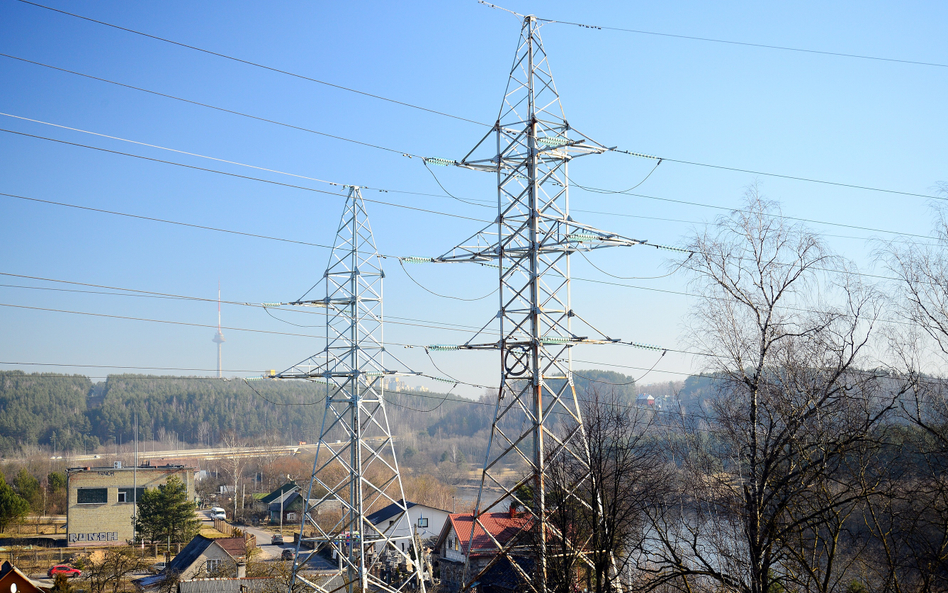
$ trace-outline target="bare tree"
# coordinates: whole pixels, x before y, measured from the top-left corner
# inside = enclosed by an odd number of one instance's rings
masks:
[[[943,376],[925,370],[942,367],[948,356],[948,212],[943,206],[935,208],[934,242],[918,243],[890,242],[880,254],[898,280],[888,305],[903,321],[889,332],[891,349],[900,366],[898,375],[908,396],[902,400],[902,413],[916,431],[905,435],[899,452],[902,456],[901,474],[897,487],[874,501],[872,526],[880,539],[880,555],[885,561],[887,582],[893,590],[943,590],[948,579],[948,481],[943,477],[948,470],[948,384]],[[941,184],[941,192],[948,197],[948,184]]]
[[[249,462],[247,457],[239,450],[247,445],[247,440],[233,431],[228,431],[222,435],[221,440],[222,445],[229,451],[221,460],[222,464],[231,478],[234,489],[233,501],[234,505],[233,518],[236,519],[238,515],[238,502],[241,496],[240,487],[240,482],[244,470]]]
[[[129,576],[144,568],[144,561],[131,549],[124,549],[114,548],[94,553],[85,568],[82,577],[88,584],[90,593],[117,593],[126,589]]]
[[[546,496],[555,533],[547,539],[548,581],[558,591],[575,591],[579,580],[585,580],[589,590],[601,593],[623,590],[620,580],[643,553],[646,529],[646,509],[665,498],[667,481],[666,461],[652,411],[631,406],[614,393],[606,395],[596,388],[585,392],[582,407],[583,423],[588,445],[588,461],[551,449]],[[570,493],[576,484],[581,484],[582,492]],[[523,500],[533,500],[526,492],[519,497]],[[566,425],[564,431],[576,430],[576,425]]]
[[[655,545],[644,570],[651,571],[654,583],[676,583],[685,588],[704,585],[749,593],[768,593],[777,584],[787,584],[805,558],[796,552],[802,534],[814,534],[832,512],[845,512],[861,495],[842,484],[832,484],[829,477],[845,475],[849,452],[865,443],[892,403],[878,393],[878,376],[858,368],[881,306],[876,293],[856,282],[851,265],[830,254],[815,235],[781,217],[777,206],[762,199],[754,187],[746,195],[746,205],[694,237],[690,247],[694,254],[684,265],[693,273],[693,286],[703,297],[694,310],[693,343],[702,353],[717,392],[706,418],[692,418],[680,457],[683,461],[678,495],[653,512]],[[824,572],[835,571],[824,551],[805,569],[818,572],[808,583],[834,583]]]

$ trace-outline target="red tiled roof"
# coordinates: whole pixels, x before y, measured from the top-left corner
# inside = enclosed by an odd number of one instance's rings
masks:
[[[484,552],[486,551],[495,552],[497,547],[486,533],[490,533],[501,545],[506,544],[510,539],[529,526],[531,518],[522,514],[511,518],[509,512],[494,512],[481,515],[479,524],[475,525],[472,553]],[[450,514],[449,519],[456,534],[462,551],[466,551],[471,533],[473,514]]]

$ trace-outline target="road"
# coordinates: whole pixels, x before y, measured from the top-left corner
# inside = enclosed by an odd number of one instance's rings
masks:
[[[292,534],[286,537],[287,544],[281,545],[277,545],[271,544],[271,538],[278,530],[268,530],[257,527],[241,525],[236,527],[248,533],[253,534],[256,538],[257,546],[260,551],[259,555],[254,559],[263,561],[272,560],[280,560],[283,549],[294,549],[292,542]],[[208,526],[213,526],[213,519],[210,510],[199,511],[199,515],[203,523]]]

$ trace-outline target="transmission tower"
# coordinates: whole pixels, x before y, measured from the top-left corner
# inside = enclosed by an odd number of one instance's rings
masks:
[[[498,210],[495,223],[433,262],[489,262],[499,268],[500,341],[492,344],[464,344],[460,349],[500,349],[501,383],[476,505],[471,540],[477,525],[488,533],[492,515],[513,502],[530,511],[531,518],[514,537],[502,542],[490,537],[499,554],[475,575],[468,552],[464,570],[464,588],[468,588],[495,563],[504,557],[536,593],[546,593],[549,546],[584,551],[586,542],[574,542],[548,518],[555,505],[593,506],[601,503],[577,495],[589,481],[589,451],[571,369],[571,347],[581,343],[606,343],[615,342],[593,328],[594,337],[577,335],[571,327],[575,314],[570,301],[570,253],[612,246],[629,246],[643,243],[581,224],[569,217],[568,164],[575,157],[606,152],[607,148],[572,129],[566,121],[539,33],[540,25],[534,16],[526,16],[498,120],[491,131],[460,161],[434,160],[435,164],[448,164],[497,174]],[[566,494],[554,502],[546,497],[551,463],[564,460],[582,469],[574,482],[559,489]],[[509,469],[525,467],[526,473],[512,483]],[[489,489],[499,489],[502,493],[494,502],[486,502]]]
[[[326,384],[325,409],[311,479],[307,489],[292,582],[322,593],[330,592],[403,591],[409,585],[425,592],[419,546],[413,536],[384,403],[383,378],[397,374],[385,367],[382,337],[382,285],[384,275],[359,187],[351,186],[326,271],[326,298],[280,304],[322,307],[326,309],[326,349],[272,378],[315,380]],[[314,555],[328,548],[338,566],[338,575],[325,583],[304,575],[313,569]],[[396,505],[395,525],[375,526],[366,516],[389,505]]]

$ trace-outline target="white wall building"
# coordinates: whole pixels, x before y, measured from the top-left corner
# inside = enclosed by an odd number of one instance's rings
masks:
[[[416,532],[422,541],[439,535],[449,515],[448,511],[411,502],[407,502],[408,521],[401,520],[402,512],[398,505],[394,503],[369,515],[367,519],[387,536],[408,538]],[[409,539],[402,539],[400,544],[407,552]],[[376,546],[376,553],[381,553],[385,546],[379,542]]]

